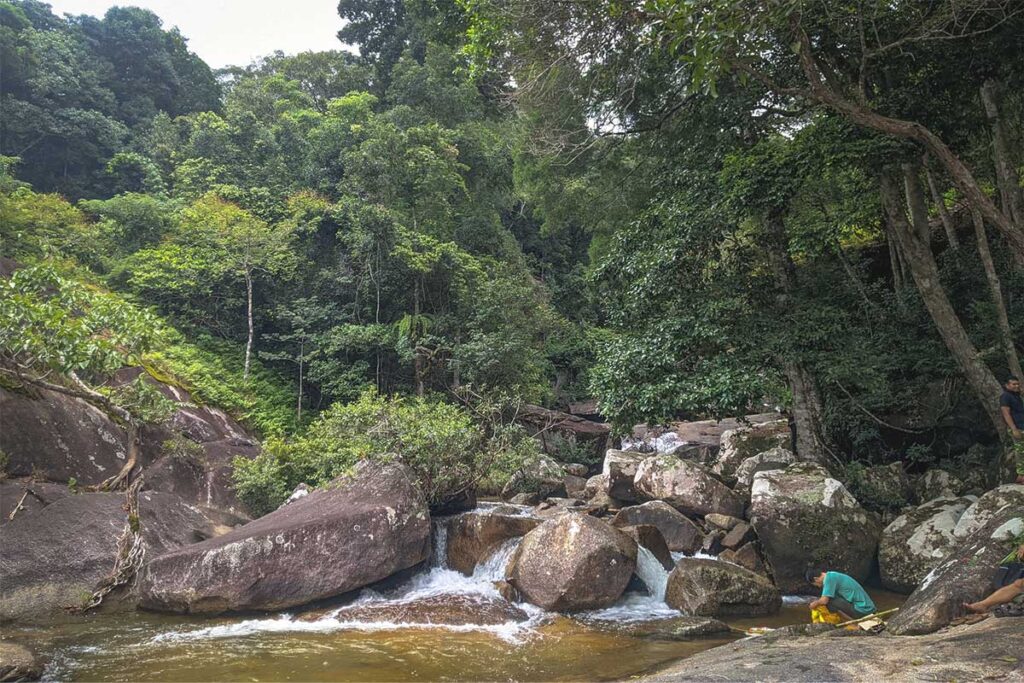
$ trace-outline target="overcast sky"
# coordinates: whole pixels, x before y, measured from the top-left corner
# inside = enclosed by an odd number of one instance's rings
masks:
[[[342,23],[337,13],[337,0],[127,0],[120,2],[105,0],[47,0],[56,14],[89,14],[101,17],[112,6],[136,6],[152,10],[163,20],[164,28],[178,27],[186,38],[191,49],[214,68],[230,65],[246,65],[256,58],[278,50],[291,54],[308,50],[341,49],[342,45],[335,36]]]

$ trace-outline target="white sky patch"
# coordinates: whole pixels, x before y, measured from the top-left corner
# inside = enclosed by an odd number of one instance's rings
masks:
[[[244,66],[279,49],[287,54],[309,51],[352,49],[338,41],[336,34],[344,23],[337,13],[337,0],[183,0],[126,0],[119,2],[108,0],[47,0],[55,14],[86,14],[102,17],[112,6],[133,6],[151,10],[161,18],[166,30],[176,26],[188,40],[189,48],[215,69],[230,65]]]

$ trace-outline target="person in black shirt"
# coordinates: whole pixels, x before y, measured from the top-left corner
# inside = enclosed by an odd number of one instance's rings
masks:
[[[1024,437],[1022,433],[1024,429],[1024,401],[1021,396],[1021,383],[1019,378],[1011,377],[1006,382],[1000,398],[1000,410],[1014,444],[1014,448],[1018,451],[1017,460],[1017,483],[1024,484],[1024,456],[1021,452],[1024,448]]]

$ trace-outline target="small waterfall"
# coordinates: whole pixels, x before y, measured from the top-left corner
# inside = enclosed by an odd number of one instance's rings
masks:
[[[490,582],[504,580],[506,568],[511,557],[522,540],[521,536],[505,540],[489,557],[474,568],[473,576],[474,580]]]
[[[664,602],[669,574],[658,559],[644,546],[638,545],[637,563],[635,572],[648,589],[652,598],[660,602]]]
[[[432,554],[430,566],[435,567],[447,568],[447,562],[448,519],[442,518],[443,519],[432,521]]]

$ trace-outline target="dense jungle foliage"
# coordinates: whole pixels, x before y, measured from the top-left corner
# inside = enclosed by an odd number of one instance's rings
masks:
[[[1005,434],[995,405],[1006,374],[1019,374],[1024,330],[1024,197],[1020,183],[1024,133],[1024,7],[1006,0],[902,2],[603,0],[340,0],[341,40],[359,50],[270,55],[252,64],[214,72],[150,11],[112,8],[104,18],[59,16],[37,0],[0,0],[0,249],[5,273],[22,264],[0,291],[0,371],[8,381],[66,383],[142,415],[145,396],[114,396],[102,380],[116,366],[135,363],[234,413],[269,441],[264,457],[242,471],[240,485],[269,506],[302,477],[322,479],[359,453],[407,450],[427,479],[449,479],[456,490],[523,447],[463,399],[495,394],[558,408],[593,395],[615,427],[783,408],[793,414],[798,450],[849,467],[901,459],[914,465],[993,463]],[[368,441],[364,432],[383,414],[389,426]]]

